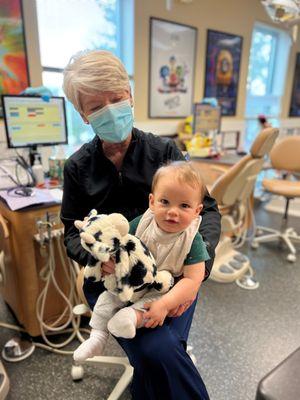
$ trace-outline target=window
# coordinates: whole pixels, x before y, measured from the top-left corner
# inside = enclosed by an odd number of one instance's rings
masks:
[[[72,55],[79,51],[86,49],[100,49],[109,50],[122,59],[132,82],[133,78],[133,0],[36,0],[38,21],[40,50],[43,73],[43,84],[47,87],[56,95],[63,95],[62,88],[62,72]],[[94,135],[89,125],[84,124],[80,117],[71,104],[67,102],[67,118],[69,130],[69,144],[78,145],[91,139]]]
[[[288,58],[291,40],[287,32],[260,24],[256,24],[253,32],[248,71],[246,109],[246,131],[245,146],[247,150],[250,147],[257,134],[260,129],[257,119],[258,114],[264,114],[273,126],[278,126],[281,109],[281,97],[283,93]]]

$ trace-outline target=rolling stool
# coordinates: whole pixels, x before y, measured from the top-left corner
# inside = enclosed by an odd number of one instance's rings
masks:
[[[261,380],[258,386],[256,397],[256,400],[300,400],[300,381],[299,377],[300,365],[300,348],[299,348],[291,354],[277,366]]]

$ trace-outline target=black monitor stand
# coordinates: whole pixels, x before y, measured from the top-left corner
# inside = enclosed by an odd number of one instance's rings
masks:
[[[42,161],[41,159],[41,155],[37,150],[37,145],[32,145],[31,147],[30,145],[29,151],[29,155],[30,165],[32,166],[34,164],[35,156],[37,155],[40,162]]]

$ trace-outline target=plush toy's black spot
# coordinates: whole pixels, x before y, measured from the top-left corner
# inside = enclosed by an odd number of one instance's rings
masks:
[[[144,253],[146,256],[150,256],[150,252],[147,246],[141,241],[141,243],[144,249]]]
[[[138,292],[145,289],[146,288],[150,289],[152,288],[152,284],[146,283],[145,284],[135,289],[134,288],[134,292]]]
[[[95,221],[99,219],[98,218],[97,216],[94,216],[89,218],[87,223],[84,228],[85,230],[86,228],[86,227],[90,226],[94,220]]]
[[[135,243],[133,241],[129,240],[125,246],[125,250],[129,253],[132,251],[135,251],[136,247]]]
[[[100,236],[102,235],[102,231],[100,230],[94,234],[94,236],[97,242],[98,241],[99,241]]]
[[[85,243],[85,245],[89,248],[91,248],[93,245],[93,243]]]
[[[88,281],[93,282],[97,279],[95,278],[97,277],[91,276],[87,278]]]
[[[118,249],[115,254],[115,262],[116,264],[120,263],[120,249]]]
[[[142,285],[144,282],[144,277],[146,276],[147,272],[147,270],[144,264],[140,261],[138,261],[132,268],[129,279],[129,285],[132,287],[134,287]]]
[[[121,278],[121,283],[122,287],[124,285],[129,285],[130,283],[129,276],[127,273],[127,275]],[[122,289],[119,290],[122,291]]]
[[[113,240],[113,251],[115,251],[119,249],[120,245],[120,240],[118,238],[114,237]]]
[[[153,284],[153,288],[157,290],[158,291],[160,291],[161,290],[163,286],[162,283],[160,283],[154,282]]]
[[[87,265],[91,266],[89,267],[94,267],[98,262],[98,260],[90,254],[88,254],[88,258]]]
[[[153,269],[153,276],[155,277],[157,274],[157,266],[154,264],[152,265]]]

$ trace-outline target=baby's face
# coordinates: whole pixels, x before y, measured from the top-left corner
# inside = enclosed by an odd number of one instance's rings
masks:
[[[154,214],[155,221],[162,230],[169,233],[174,233],[182,231],[187,228],[190,224],[199,214],[203,206],[199,200],[200,197],[199,188],[194,188],[182,182],[175,178],[171,179],[168,174],[159,178],[154,193],[150,194],[149,199],[149,206]]]

